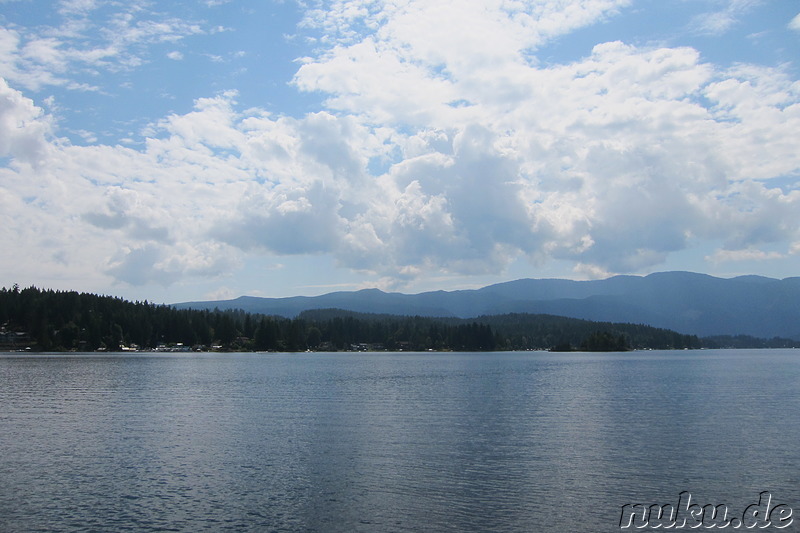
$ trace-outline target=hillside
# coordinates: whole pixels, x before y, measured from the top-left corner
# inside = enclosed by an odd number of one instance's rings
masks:
[[[475,351],[579,348],[588,351],[612,351],[642,348],[664,349],[702,347],[697,337],[640,325],[604,323],[544,315],[512,314],[471,319],[362,314],[339,310],[306,311],[294,319],[252,314],[239,310],[214,311],[177,309],[167,306],[82,293],[45,290],[31,287],[20,290],[16,287],[0,290],[0,349],[46,351],[115,351],[134,348],[146,349],[245,350],[293,351],[316,350],[446,350]]]
[[[416,294],[387,293],[376,289],[347,292],[336,292],[314,297],[269,298],[243,297],[233,300],[174,304],[178,309],[236,309],[291,318],[306,310],[333,308],[365,313],[467,318],[514,313],[548,314],[596,321],[640,323],[697,336],[746,335],[763,338],[782,337],[800,340],[800,278],[775,279],[756,276],[748,276],[726,279],[688,272],[665,272],[643,276],[617,276],[603,280],[579,281],[556,279],[525,279],[488,286],[477,290],[439,291]]]

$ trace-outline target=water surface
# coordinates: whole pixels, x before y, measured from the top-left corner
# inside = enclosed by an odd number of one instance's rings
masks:
[[[449,353],[18,355],[0,355],[0,531],[619,531],[620,508],[627,503],[677,503],[679,492],[689,490],[697,503],[725,504],[738,513],[765,491],[800,513],[800,350],[639,352],[621,354]]]

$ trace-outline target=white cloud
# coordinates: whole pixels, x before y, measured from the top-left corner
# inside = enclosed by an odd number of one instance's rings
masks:
[[[210,300],[214,301],[227,300],[235,298],[242,295],[236,293],[234,290],[228,287],[220,287],[203,295],[203,300]]]
[[[685,47],[645,48],[618,42],[599,43],[588,56],[568,64],[540,65],[534,51],[552,38],[599,21],[628,4],[623,1],[465,2],[450,10],[460,33],[441,23],[440,4],[416,1],[378,2],[330,2],[305,20],[328,33],[317,54],[301,64],[293,81],[300,90],[325,92],[328,109],[294,117],[239,107],[236,90],[198,99],[192,111],[172,114],[152,124],[141,149],[105,145],[75,146],[53,136],[50,117],[8,84],[0,85],[0,152],[16,162],[1,173],[3,223],[0,234],[2,249],[33,250],[22,259],[1,258],[0,269],[12,273],[43,263],[64,277],[97,277],[131,284],[172,283],[189,278],[220,278],[238,268],[247,253],[326,254],[342,266],[373,274],[389,287],[418,276],[498,273],[518,258],[567,260],[583,278],[648,270],[699,241],[721,242],[724,249],[708,256],[711,262],[775,257],[774,253],[755,251],[799,241],[800,191],[770,188],[768,180],[800,173],[800,86],[786,70],[741,64],[725,71],[702,61],[697,50]],[[0,66],[22,84],[35,81],[33,63],[66,78],[76,52],[57,41],[26,39],[10,30],[0,35]],[[120,37],[111,43],[172,42],[199,29],[170,19],[146,24],[124,16],[119,19]],[[109,61],[115,56],[98,51],[93,61]],[[468,39],[464,35],[496,35],[497,39]],[[26,64],[11,58],[27,49]]]
[[[110,25],[105,31],[110,42],[132,44],[139,43],[151,43],[176,42],[190,35],[204,33],[200,25],[173,18],[158,20],[138,20],[136,14],[131,12],[124,12],[115,16]]]
[[[759,261],[780,259],[785,256],[778,252],[767,252],[752,248],[738,250],[731,250],[721,249],[717,250],[711,255],[706,257],[706,260],[716,263],[747,261]]]
[[[702,34],[717,35],[723,34],[740,22],[741,18],[745,16],[754,8],[763,3],[763,0],[726,0],[714,2],[725,7],[717,11],[707,12],[697,16],[693,20],[691,25],[695,31]]]
[[[104,20],[98,15],[88,17],[88,13],[97,11],[98,6],[95,0],[62,0],[58,11],[61,17],[59,25],[24,28],[11,26],[0,28],[0,76],[18,86],[37,91],[46,86],[63,86],[76,90],[95,90],[95,84],[81,80],[82,76],[95,78],[99,70],[116,71],[135,68],[143,64],[149,54],[148,47],[162,43],[175,43],[190,36],[209,32],[202,24],[159,14],[134,3],[121,5]]]
[[[97,0],[61,0],[59,10],[61,13],[68,14],[76,13],[83,14],[90,12],[98,7]]]
[[[197,276],[204,277],[214,277],[229,271],[237,264],[228,250],[221,250],[219,245],[194,246],[180,245],[167,250],[152,243],[148,243],[132,249],[124,248],[111,258],[105,272],[115,279],[135,286],[153,283],[167,286],[185,277]]]
[[[0,157],[11,157],[20,162],[36,165],[44,158],[48,148],[47,137],[51,130],[51,124],[49,119],[40,108],[36,107],[30,99],[26,98],[19,92],[9,87],[5,81],[0,77]]]
[[[591,280],[598,279],[606,279],[615,274],[603,269],[595,265],[587,265],[582,263],[578,263],[573,270],[580,279],[587,279]]]
[[[528,80],[518,79],[529,72],[529,62],[536,62],[530,52],[553,38],[578,28],[597,22],[630,2],[626,0],[588,0],[572,2],[566,8],[561,1],[538,1],[526,0],[512,3],[493,1],[424,2],[407,0],[388,4],[363,0],[359,2],[332,1],[322,10],[311,11],[305,23],[319,28],[336,39],[316,60],[310,59],[296,72],[295,83],[301,90],[326,92],[332,95],[327,103],[332,107],[354,113],[367,113],[369,118],[378,122],[395,121],[419,125],[428,124],[438,118],[449,124],[473,111],[469,105],[459,110],[453,109],[453,102],[473,102],[473,96],[493,99],[512,106],[529,91]],[[368,27],[368,36],[356,34],[354,27]]]
[[[67,83],[66,79],[58,76],[54,71],[49,70],[45,66],[30,62],[23,54],[21,49],[22,39],[18,31],[6,28],[0,28],[0,77],[21,85],[26,88],[35,90],[44,85],[62,85]]]
[[[179,51],[172,51],[168,53],[167,52],[167,57],[172,60],[179,61],[183,59],[184,58],[183,54]]]
[[[789,29],[791,29],[795,31],[800,31],[800,14],[799,14],[793,18],[788,25]]]
[[[690,238],[726,235],[729,240],[786,238],[754,230],[742,233],[720,225],[720,217],[735,215],[736,181],[780,176],[800,168],[796,141],[798,85],[779,70],[741,65],[728,72],[717,71],[690,48],[639,49],[618,42],[598,45],[590,57],[569,65],[541,68],[525,54],[550,37],[589,23],[621,5],[581,3],[568,15],[547,2],[524,18],[491,3],[468,3],[453,16],[455,26],[471,28],[451,38],[450,25],[435,25],[428,3],[401,2],[382,8],[371,2],[334,4],[330,12],[317,12],[306,22],[319,25],[338,40],[316,59],[307,59],[294,78],[299,88],[330,93],[328,105],[376,123],[408,126],[421,132],[398,143],[406,157],[392,174],[400,200],[412,193],[425,194],[414,203],[417,213],[439,212],[441,231],[393,241],[397,232],[379,240],[393,243],[398,256],[413,241],[419,256],[405,254],[419,264],[467,271],[470,251],[481,257],[486,269],[498,269],[518,253],[547,255],[581,261],[584,269],[606,271],[637,271],[662,263],[668,253],[688,247]],[[457,153],[452,141],[477,125],[490,132],[477,151]],[[752,2],[733,2],[725,13],[738,16],[752,8]],[[484,30],[497,37],[461,43],[458,36],[472,36]],[[356,22],[371,29],[363,40],[352,30]],[[753,183],[765,203],[775,192]],[[782,203],[796,209],[797,198],[782,194]],[[441,132],[435,145],[427,141],[431,127]],[[798,226],[787,217],[781,226],[794,233]],[[471,176],[477,167],[483,170],[479,179]],[[501,20],[502,33],[491,29]],[[399,257],[393,258],[397,265],[407,264]]]

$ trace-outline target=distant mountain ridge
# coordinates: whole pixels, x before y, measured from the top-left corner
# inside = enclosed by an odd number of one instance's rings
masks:
[[[241,309],[248,312],[294,318],[305,310],[333,308],[365,313],[467,318],[508,313],[526,313],[549,314],[598,321],[638,323],[699,336],[726,335],[749,335],[765,338],[778,336],[800,340],[800,276],[781,280],[758,276],[742,276],[728,279],[690,272],[663,272],[642,276],[615,276],[604,280],[576,281],[561,279],[523,279],[497,284],[474,290],[438,291],[415,294],[387,293],[377,289],[331,293],[314,297],[265,298],[245,296],[232,300],[178,303],[173,307],[200,309]]]

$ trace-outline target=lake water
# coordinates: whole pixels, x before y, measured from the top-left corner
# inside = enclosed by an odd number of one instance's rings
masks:
[[[677,504],[681,491],[689,491],[697,504],[726,504],[735,517],[765,491],[800,514],[800,350],[610,353],[606,354],[494,353],[442,353],[30,355],[0,354],[0,531],[317,531],[321,532],[462,531],[618,531],[623,504]],[[800,526],[798,513],[785,532]]]

